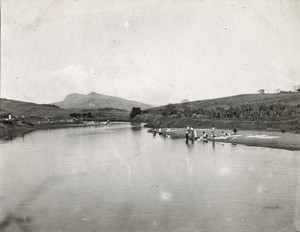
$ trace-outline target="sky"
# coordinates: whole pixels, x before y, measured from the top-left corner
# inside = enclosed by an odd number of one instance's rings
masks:
[[[1,0],[1,97],[11,99],[41,103],[50,103],[63,100],[66,95],[73,93],[87,94],[93,92],[135,100],[155,105],[179,102],[184,99],[199,100],[248,93],[256,93],[261,88],[273,93],[276,89],[292,90],[294,86],[300,84],[300,1],[296,0],[145,0],[21,0]]]

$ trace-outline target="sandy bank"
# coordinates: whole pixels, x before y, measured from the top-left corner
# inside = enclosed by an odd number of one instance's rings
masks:
[[[270,148],[283,149],[294,151],[300,150],[300,134],[275,132],[257,131],[248,131],[250,130],[239,131],[238,135],[220,136],[222,130],[215,130],[216,137],[214,139],[211,135],[211,129],[196,129],[197,135],[200,136],[203,134],[203,130],[207,132],[209,136],[208,141],[225,143],[240,144],[251,146],[266,147]],[[182,128],[179,129],[173,128],[171,132],[164,132],[173,139],[185,139],[185,135],[186,129]],[[232,131],[227,130],[223,130],[225,134],[226,133],[232,133]],[[198,139],[198,140],[194,142],[199,142],[202,140]]]

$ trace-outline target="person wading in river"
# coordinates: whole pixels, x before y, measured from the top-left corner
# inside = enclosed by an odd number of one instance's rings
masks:
[[[212,137],[215,137],[215,126],[213,124],[212,129],[211,133],[212,131]]]
[[[187,143],[188,143],[189,135],[189,130],[188,128],[185,134],[186,142]]]
[[[197,134],[196,129],[194,129],[193,134],[194,140],[197,140],[198,139],[198,135]]]

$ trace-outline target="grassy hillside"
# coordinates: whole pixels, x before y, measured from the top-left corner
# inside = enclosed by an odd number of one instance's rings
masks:
[[[38,129],[47,129],[80,126],[85,125],[84,123],[88,121],[104,121],[108,120],[113,121],[129,121],[129,112],[125,110],[111,108],[99,109],[62,109],[57,106],[49,104],[37,104],[28,102],[24,102],[6,99],[0,99],[0,138],[9,139],[19,136]],[[14,120],[6,120],[9,114],[13,116]]]
[[[77,114],[78,118],[83,118],[87,120],[119,120],[123,121],[128,119],[129,112],[125,110],[112,108],[106,108],[94,109],[96,108],[88,109],[77,108],[75,109],[61,109],[60,107],[50,104],[39,104],[27,102],[18,101],[6,99],[0,99],[0,118],[5,118],[9,114],[11,114],[19,119],[23,116],[26,120],[35,119],[39,119],[44,120],[47,118],[52,120],[67,119],[71,119],[70,114],[75,113]]]
[[[277,94],[246,94],[214,99],[203,100],[195,101],[185,103],[171,104],[178,109],[184,109],[185,107],[189,107],[192,109],[197,109],[201,108],[204,109],[218,107],[226,107],[224,108],[234,107],[246,104],[252,105],[271,104],[283,104],[287,105],[296,106],[300,104],[300,93],[279,93]],[[160,112],[166,109],[167,106],[160,106],[162,107],[157,107],[149,109],[149,112],[153,113],[156,112]]]
[[[188,125],[192,125],[199,128],[209,128],[214,124],[219,128],[229,129],[235,127],[242,129],[275,130],[278,131],[300,131],[300,93],[279,93],[277,94],[250,94],[233,96],[229,97],[206,100],[177,104],[171,104],[164,106],[154,108],[144,111],[142,115],[135,117],[134,120],[139,121],[147,121],[149,126],[160,127],[184,127]]]
[[[54,105],[44,104],[39,104],[27,102],[5,99],[0,99],[0,117],[6,116],[9,113],[20,118],[21,118],[22,114],[25,118],[37,117],[41,117],[43,118],[48,117],[53,118],[58,117],[62,118],[69,117],[69,111],[60,108]]]

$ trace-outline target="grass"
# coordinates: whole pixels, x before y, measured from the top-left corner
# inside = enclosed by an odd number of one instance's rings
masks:
[[[173,104],[177,109],[183,109],[187,106],[193,108],[191,109],[218,107],[233,107],[238,106],[244,104],[248,104],[255,105],[263,103],[266,104],[279,104],[292,105],[296,106],[296,105],[300,104],[300,93],[290,92],[286,93],[266,94],[245,94],[227,97],[213,99],[194,101],[185,103],[181,103]],[[158,112],[166,108],[165,106],[162,106],[149,109],[149,113]]]

